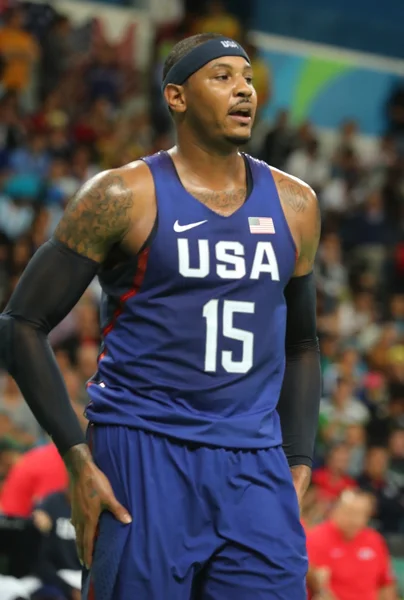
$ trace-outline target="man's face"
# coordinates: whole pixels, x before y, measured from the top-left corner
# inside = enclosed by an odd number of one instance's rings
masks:
[[[243,144],[249,141],[256,111],[257,99],[255,90],[252,81],[252,69],[248,62],[242,57],[227,56],[213,60],[191,76],[184,86],[184,104],[183,111],[190,127],[202,136],[213,140],[230,142],[235,145]]]
[[[352,495],[341,501],[335,510],[334,518],[337,525],[346,538],[352,539],[363,529],[367,526],[373,511],[373,505],[371,499],[364,495]]]
[[[336,473],[345,474],[348,468],[350,455],[348,448],[344,446],[340,446],[332,450],[327,462],[329,467],[332,472]]]

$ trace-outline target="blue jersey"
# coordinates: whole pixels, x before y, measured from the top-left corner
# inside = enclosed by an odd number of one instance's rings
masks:
[[[103,346],[97,373],[87,389],[91,399],[87,411],[88,418],[95,423],[124,425],[199,444],[231,448],[264,448],[281,444],[280,421],[276,409],[284,376],[286,313],[284,289],[295,269],[296,248],[283,212],[271,171],[266,163],[244,156],[252,177],[252,188],[245,203],[230,217],[218,215],[187,192],[182,185],[170,156],[165,151],[144,159],[153,174],[157,201],[157,219],[155,233],[149,245],[138,256],[115,268],[101,273],[100,280],[103,290],[101,317],[103,332]]]

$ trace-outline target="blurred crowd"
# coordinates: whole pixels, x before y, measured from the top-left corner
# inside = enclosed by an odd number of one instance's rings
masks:
[[[404,92],[396,89],[386,107],[386,130],[374,151],[365,151],[357,124],[347,118],[334,142],[325,146],[319,133],[308,123],[292,124],[286,107],[271,124],[264,121],[262,109],[271,98],[271,74],[236,17],[218,1],[212,1],[198,15],[189,15],[183,23],[159,28],[154,41],[151,66],[141,73],[130,55],[118,45],[112,45],[92,23],[79,29],[50,5],[25,2],[8,7],[1,13],[0,44],[0,308],[4,307],[30,257],[51,235],[69,198],[90,177],[104,169],[115,167],[169,146],[173,143],[171,123],[159,90],[163,63],[172,46],[188,33],[216,31],[245,43],[252,58],[259,103],[258,122],[249,151],[259,158],[308,182],[317,193],[322,213],[323,231],[316,267],[318,294],[318,325],[324,383],[313,480],[302,514],[307,527],[324,520],[343,491],[359,487],[376,497],[371,525],[404,550]],[[68,524],[68,499],[60,490],[67,484],[63,464],[57,457],[37,458],[50,446],[11,378],[4,374],[0,376],[0,504],[4,512],[17,518],[29,516],[35,508],[35,528],[47,533],[61,517],[65,525],[58,528],[62,539],[72,541]],[[100,290],[96,280],[73,311],[52,333],[50,339],[75,409],[85,429],[86,383],[96,369],[99,343],[98,314]],[[38,463],[47,482],[39,494],[25,485]],[[60,595],[48,598],[78,598],[74,585],[65,583]],[[36,506],[46,493],[53,493],[44,508]]]

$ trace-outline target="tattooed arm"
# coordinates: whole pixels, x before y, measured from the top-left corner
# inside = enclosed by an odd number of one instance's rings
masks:
[[[131,225],[132,212],[134,203],[132,190],[119,170],[102,173],[89,181],[69,204],[55,232],[55,238],[76,252],[97,262],[101,262],[105,257],[113,244],[123,241]]]
[[[99,175],[86,184],[69,205],[57,228],[54,238],[43,245],[33,257],[23,274],[4,312],[0,317],[0,362],[16,381],[24,397],[41,426],[49,433],[64,459],[71,476],[72,490],[72,516],[76,529],[80,556],[90,565],[94,532],[101,510],[108,509],[125,524],[131,520],[126,510],[117,502],[107,479],[94,464],[78,419],[71,405],[62,376],[47,338],[49,331],[63,319],[76,304],[98,271],[99,264],[106,256],[112,245],[124,240],[131,227],[134,201],[131,187],[127,182],[127,175],[118,170]]]
[[[320,237],[321,221],[317,199],[312,189],[304,183],[285,174],[279,175],[276,179],[279,196],[296,243],[298,253],[294,275],[284,291],[287,306],[286,349],[286,364],[284,380],[278,406],[283,435],[283,444],[290,466],[293,480],[299,501],[301,501],[310,483],[312,459],[317,428],[321,388],[320,358],[316,330],[316,291],[314,277],[312,271]]]
[[[277,181],[278,192],[288,220],[296,241],[298,252],[298,256],[294,276],[301,276],[312,272],[314,262],[318,247],[321,230],[321,217],[318,203],[316,195],[312,189],[306,184],[295,178],[284,176]]]
[[[95,276],[100,263],[106,255],[111,245],[123,239],[130,226],[133,195],[119,172],[107,172],[96,177],[83,187],[69,205],[58,227],[53,239],[45,243],[33,257],[24,272],[4,312],[0,317],[0,362],[16,380],[26,400],[40,424],[53,438],[62,455],[79,440],[83,440],[83,434],[69,402],[62,378],[47,339],[49,333],[73,308]]]

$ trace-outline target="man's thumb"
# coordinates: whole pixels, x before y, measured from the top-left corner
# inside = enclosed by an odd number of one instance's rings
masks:
[[[110,506],[110,510],[117,520],[124,524],[129,524],[133,521],[130,515],[126,509],[115,499],[111,502]]]

